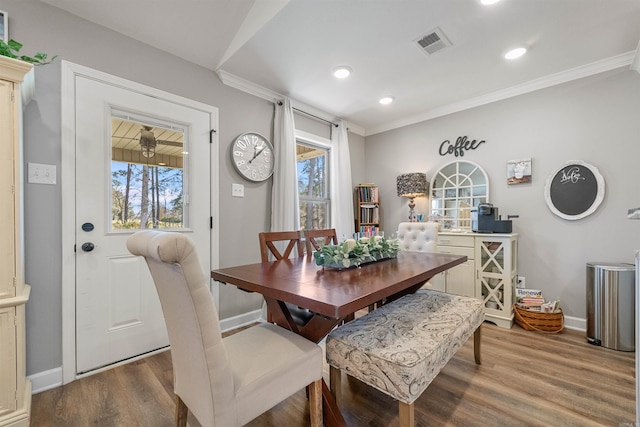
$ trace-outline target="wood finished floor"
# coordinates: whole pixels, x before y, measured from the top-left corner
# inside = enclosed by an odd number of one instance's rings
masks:
[[[544,335],[524,330],[515,325],[510,331],[486,322],[483,326],[482,365],[475,365],[473,355],[473,339],[466,343],[415,403],[416,426],[632,426],[635,419],[635,353],[623,352],[592,346],[586,343],[583,332],[569,331],[556,335]],[[174,410],[170,353],[168,351],[76,381],[64,386],[34,395],[32,403],[32,426],[145,426],[153,427],[172,426]],[[356,380],[343,378],[343,398],[340,405],[348,426],[398,426],[398,402]],[[305,426],[309,424],[308,407],[304,391],[300,391],[287,400],[251,422],[248,426]],[[198,426],[197,421],[189,416],[189,426]],[[328,369],[325,365],[325,379],[328,380]]]

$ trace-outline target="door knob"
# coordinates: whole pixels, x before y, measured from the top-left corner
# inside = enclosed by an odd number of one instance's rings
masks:
[[[84,242],[81,247],[83,251],[87,252],[91,252],[95,247],[95,246],[93,243],[89,242]]]

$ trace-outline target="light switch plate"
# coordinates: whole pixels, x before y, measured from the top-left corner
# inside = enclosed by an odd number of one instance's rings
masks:
[[[232,183],[232,197],[244,197],[244,186],[245,185]]]
[[[51,165],[32,163],[28,163],[28,183],[43,184],[56,185],[56,165]]]

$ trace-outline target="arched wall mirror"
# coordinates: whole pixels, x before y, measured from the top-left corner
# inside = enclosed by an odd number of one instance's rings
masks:
[[[478,164],[468,161],[454,161],[444,165],[436,171],[431,180],[431,209],[430,220],[440,222],[442,230],[457,231],[466,231],[471,229],[471,208],[476,207],[481,203],[487,203],[489,199],[489,183],[487,174]]]

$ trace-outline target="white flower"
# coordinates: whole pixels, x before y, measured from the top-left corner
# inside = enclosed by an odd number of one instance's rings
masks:
[[[353,239],[346,239],[344,243],[345,243],[347,251],[349,252],[353,250],[356,246],[357,242]]]

